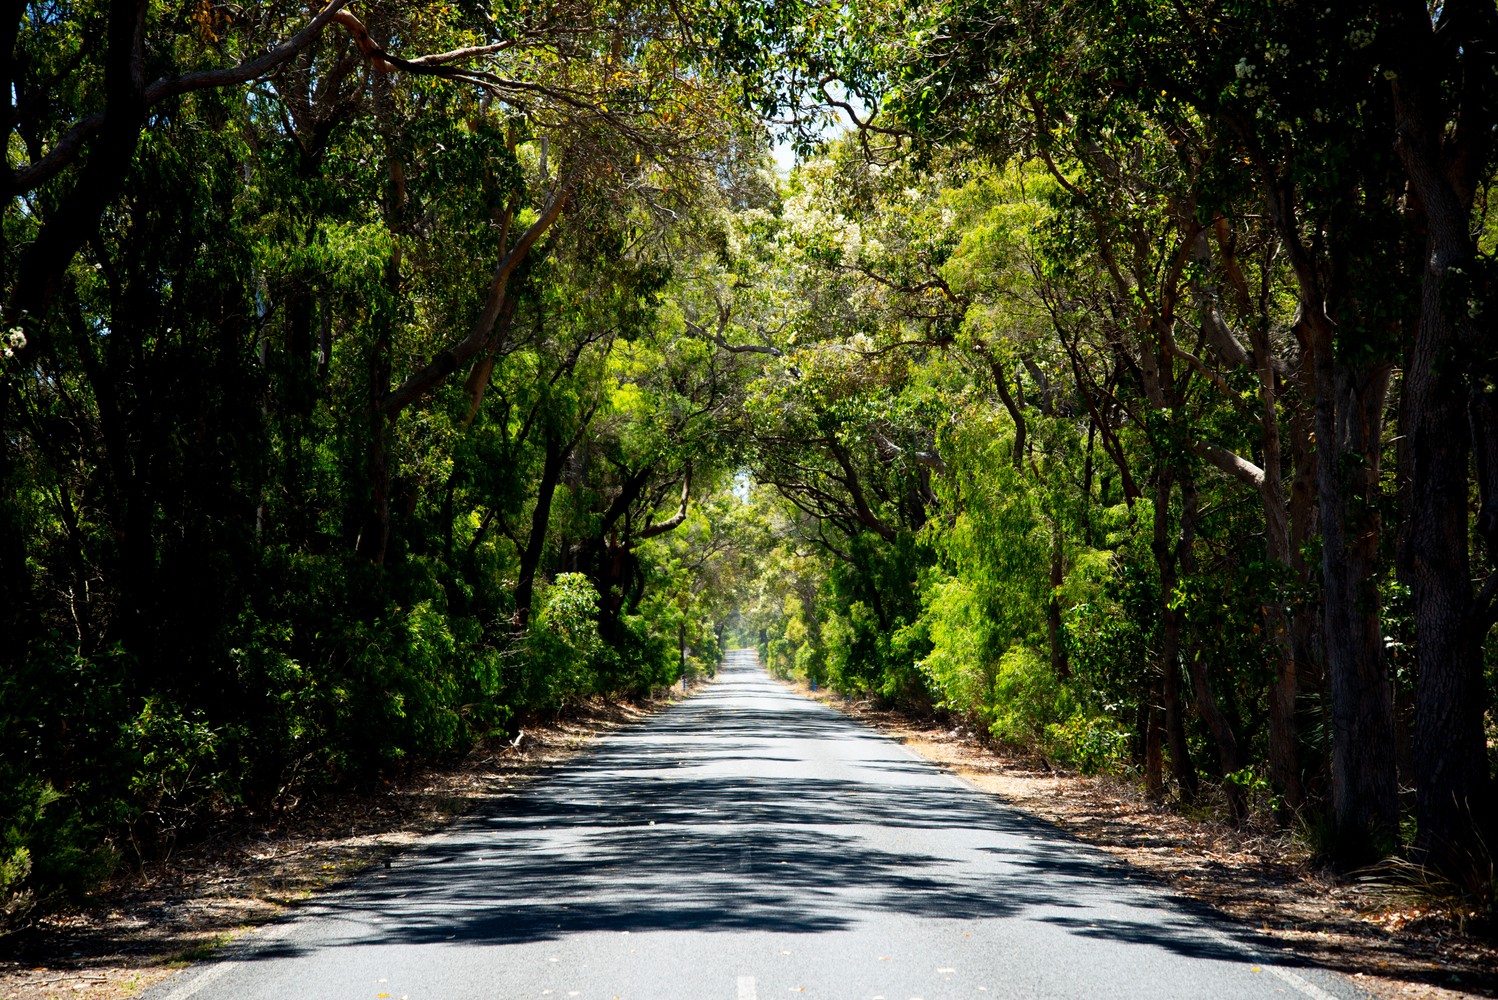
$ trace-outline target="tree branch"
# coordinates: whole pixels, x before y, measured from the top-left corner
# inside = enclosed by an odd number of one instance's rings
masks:
[[[1250,461],[1233,452],[1208,442],[1197,441],[1190,444],[1191,450],[1197,455],[1231,477],[1257,490],[1262,490],[1265,478],[1264,470]]]
[[[328,24],[336,19],[350,0],[332,0],[307,26],[285,42],[255,59],[244,61],[235,66],[157,79],[144,89],[144,101],[147,108],[167,99],[187,92],[244,83],[266,75],[310,46]],[[87,140],[104,128],[108,112],[92,115],[77,122],[61,136],[48,153],[32,164],[15,170],[11,177],[12,193],[19,193],[30,190],[52,177],[74,160]]]
[[[669,532],[680,526],[685,521],[688,510],[692,471],[689,464],[684,475],[679,508],[676,513],[665,521],[650,525],[635,534],[631,542],[631,547],[640,542]]]
[[[520,238],[515,247],[503,257],[492,276],[485,306],[463,340],[442,352],[431,362],[405,380],[376,405],[380,412],[393,416],[439,384],[450,374],[477,355],[487,342],[503,306],[508,279],[528,253],[538,238],[557,220],[568,198],[579,182],[581,170],[574,170],[565,181],[558,185],[541,215]]]

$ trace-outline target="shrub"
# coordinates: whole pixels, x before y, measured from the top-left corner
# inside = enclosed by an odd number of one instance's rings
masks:
[[[1125,772],[1129,763],[1131,735],[1114,727],[1109,720],[1079,713],[1060,723],[1046,725],[1044,745],[1048,754],[1059,762],[1075,768],[1084,774],[1116,774]]]
[[[598,631],[598,593],[591,581],[582,573],[559,574],[542,595],[540,610],[527,638],[528,653],[522,701],[542,707],[557,707],[593,693],[598,685],[594,666],[603,646]]]
[[[227,776],[219,761],[221,733],[208,725],[201,713],[186,713],[158,696],[146,698],[139,713],[124,727],[123,738],[133,769],[126,788],[131,806],[125,826],[138,857],[154,856],[163,847],[170,847],[180,833],[208,811],[215,800],[221,800]]]
[[[34,908],[53,896],[77,896],[93,886],[113,868],[116,858],[112,851],[100,845],[100,830],[84,823],[74,800],[45,782],[34,778],[18,779],[14,771],[0,767],[0,937],[24,925]]]
[[[985,713],[990,735],[1001,742],[1024,745],[1042,744],[1047,727],[1073,716],[1079,707],[1069,688],[1060,680],[1045,658],[1029,646],[1017,645],[1010,648],[1000,659],[993,683],[991,699]]]

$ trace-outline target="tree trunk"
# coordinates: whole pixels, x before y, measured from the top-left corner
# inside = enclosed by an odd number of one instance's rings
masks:
[[[1163,758],[1163,731],[1161,701],[1165,698],[1159,684],[1152,686],[1149,699],[1144,712],[1144,766],[1146,790],[1151,799],[1157,801],[1163,799],[1164,793]]]
[[[546,435],[546,452],[527,544],[521,555],[521,563],[515,591],[516,602],[513,623],[518,632],[528,627],[536,575],[544,550],[553,498],[569,449],[556,432],[548,431]]]
[[[1457,0],[1440,6],[1439,29],[1425,3],[1389,0],[1384,16],[1402,41],[1391,86],[1395,109],[1396,149],[1414,190],[1427,237],[1419,320],[1412,359],[1406,378],[1412,471],[1409,487],[1411,532],[1410,570],[1419,670],[1415,699],[1416,856],[1470,891],[1492,893],[1497,812],[1484,727],[1487,700],[1482,644],[1493,623],[1493,577],[1476,596],[1471,587],[1468,521],[1469,463],[1475,445],[1480,505],[1477,528],[1492,554],[1498,557],[1498,406],[1481,384],[1495,374],[1491,361],[1491,332],[1466,304],[1489,291],[1476,286],[1482,269],[1470,227],[1475,192],[1491,159],[1498,110],[1493,103],[1494,42],[1498,40],[1498,11],[1486,0]]]
[[[1382,416],[1391,371],[1385,363],[1356,363],[1334,356],[1333,324],[1322,314],[1310,318],[1315,363],[1318,488],[1322,530],[1326,648],[1332,716],[1332,799],[1334,827],[1333,859],[1344,867],[1363,865],[1384,858],[1397,844],[1398,813],[1392,691],[1383,656],[1377,576],[1381,521],[1378,511]]]
[[[1416,350],[1405,384],[1409,394],[1412,467],[1410,572],[1419,672],[1415,695],[1414,770],[1418,827],[1416,854],[1472,890],[1491,884],[1493,857],[1489,842],[1493,810],[1491,781],[1483,719],[1488,704],[1481,647],[1490,621],[1473,599],[1468,533],[1468,471],[1473,432],[1478,433],[1480,480],[1490,479],[1498,417],[1492,396],[1479,390],[1468,394],[1455,325],[1447,315],[1445,287],[1451,273],[1471,263],[1454,252],[1432,226]],[[1494,499],[1484,487],[1478,526],[1491,537],[1498,533],[1488,509]]]
[[[1288,606],[1277,598],[1263,608],[1266,627],[1272,641],[1275,658],[1275,677],[1269,692],[1269,766],[1271,780],[1289,811],[1298,810],[1304,801],[1299,765],[1296,714],[1298,694],[1298,671]],[[1257,324],[1252,331],[1253,358],[1260,385],[1261,415],[1260,419],[1264,477],[1260,490],[1265,517],[1266,546],[1269,557],[1284,568],[1287,579],[1294,572],[1290,536],[1290,514],[1286,503],[1282,472],[1282,450],[1275,378],[1267,330]]]
[[[1180,653],[1181,647],[1182,615],[1179,609],[1172,607],[1177,582],[1176,551],[1170,537],[1170,504],[1173,482],[1173,470],[1163,466],[1159,471],[1156,490],[1152,546],[1159,570],[1161,627],[1160,660],[1166,736],[1171,758],[1172,774],[1177,782],[1183,802],[1194,803],[1199,792],[1197,772],[1187,744],[1181,688]]]
[[[1290,557],[1295,579],[1305,596],[1291,608],[1291,640],[1298,686],[1297,723],[1311,713],[1309,729],[1297,724],[1297,770],[1306,800],[1325,798],[1329,773],[1329,757],[1318,748],[1307,745],[1305,732],[1327,732],[1330,728],[1324,657],[1323,605],[1315,592],[1320,582],[1319,567],[1306,557],[1306,548],[1318,534],[1319,522],[1316,496],[1317,460],[1313,442],[1313,407],[1314,389],[1310,362],[1311,352],[1306,350],[1296,380],[1300,388],[1288,424],[1294,470],[1289,499]]]

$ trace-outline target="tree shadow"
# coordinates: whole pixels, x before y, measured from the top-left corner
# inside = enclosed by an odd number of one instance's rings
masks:
[[[1242,963],[1274,946],[1226,925],[1204,933],[1204,918],[1107,855],[1071,840],[1044,823],[1004,809],[834,711],[790,695],[756,670],[730,668],[727,678],[639,729],[614,736],[543,783],[464,822],[349,891],[307,906],[306,915],[324,918],[313,932],[287,936],[233,957],[259,960],[300,956],[322,948],[426,944],[502,945],[549,941],[580,933],[673,931],[820,934],[898,915],[937,920],[1029,919],[1089,939],[1153,948],[1193,959]],[[1307,964],[1295,955],[1277,954],[1271,960],[1286,967]]]

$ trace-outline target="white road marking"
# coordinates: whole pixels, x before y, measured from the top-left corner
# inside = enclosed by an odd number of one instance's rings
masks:
[[[1252,964],[1275,976],[1304,996],[1316,1000],[1340,1000],[1335,995],[1315,985],[1291,970],[1275,964],[1228,935],[1213,928],[1206,928],[1206,935],[1245,955]]]
[[[1335,996],[1309,982],[1294,972],[1276,965],[1267,964],[1262,967],[1267,971],[1276,976],[1303,994],[1316,1000],[1339,1000]]]
[[[188,1000],[201,994],[208,987],[232,971],[240,971],[242,964],[241,957],[289,935],[296,925],[292,920],[251,929],[253,940],[248,936],[238,938],[237,943],[240,957],[222,957],[213,964],[195,966],[196,973],[189,971],[182,974],[187,981],[168,988],[157,1000]]]
[[[162,1000],[186,1000],[200,993],[204,988],[220,978],[233,963],[229,962],[224,962],[208,967],[198,974],[193,976],[188,983],[166,993]]]
[[[737,1000],[757,1000],[756,985],[754,977],[740,976],[737,980]]]

